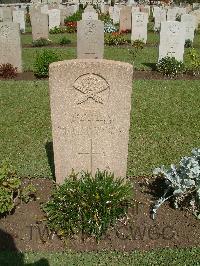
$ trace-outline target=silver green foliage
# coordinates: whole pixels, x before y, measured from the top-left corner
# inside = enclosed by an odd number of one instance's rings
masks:
[[[173,165],[173,163],[169,169],[167,169],[163,166],[154,170],[154,175],[161,176],[165,178],[166,188],[163,195],[154,205],[152,209],[152,217],[154,220],[158,209],[164,202],[170,198],[174,197],[174,207],[178,209],[181,204],[187,197],[189,200],[189,204],[195,216],[200,219],[200,148],[196,148],[192,150],[192,156],[188,157],[183,157],[180,161],[178,166]]]
[[[104,25],[104,32],[107,33],[117,32],[117,28],[111,23],[113,22],[108,21],[110,22],[106,22]]]

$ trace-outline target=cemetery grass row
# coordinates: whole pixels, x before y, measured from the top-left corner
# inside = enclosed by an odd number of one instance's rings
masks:
[[[192,148],[198,146],[200,128],[199,121],[199,103],[200,99],[199,88],[199,81],[167,81],[144,81],[138,80],[133,83],[131,124],[129,140],[128,175],[133,176],[152,175],[152,169],[163,164],[167,165],[178,162],[180,157],[189,154]],[[0,143],[1,144],[0,157],[4,158],[8,157],[16,168],[18,173],[23,176],[47,177],[52,179],[52,175],[47,156],[52,143],[50,116],[50,111],[47,81],[0,81],[1,111],[4,115],[1,118]]]
[[[101,252],[95,253],[91,252],[87,253],[66,253],[56,252],[40,253],[42,252],[34,253],[30,252],[26,253],[19,253],[19,254],[7,252],[2,252],[1,254],[0,261],[1,265],[8,265],[19,263],[18,265],[24,265],[21,263],[35,263],[35,262],[45,258],[45,262],[49,262],[49,264],[57,266],[66,264],[70,266],[73,265],[82,265],[88,266],[99,265],[107,265],[109,264],[118,266],[125,265],[166,265],[167,261],[168,265],[183,265],[187,266],[191,265],[198,265],[200,258],[200,248],[193,248],[191,249],[169,249],[157,250],[149,252],[134,252],[130,253],[108,252]],[[44,263],[39,265],[45,265]]]
[[[122,146],[126,143],[127,121],[131,120],[129,144],[128,167],[127,176],[136,178],[131,179],[134,184],[134,201],[143,202],[142,215],[135,219],[129,212],[130,224],[118,219],[118,224],[113,229],[112,233],[118,230],[117,226],[122,222],[124,231],[126,225],[141,226],[144,221],[146,231],[146,224],[151,226],[153,222],[149,215],[149,205],[162,187],[160,183],[156,185],[157,180],[152,179],[152,169],[162,164],[177,163],[181,156],[190,154],[191,149],[200,145],[197,141],[199,132],[198,117],[199,92],[198,81],[164,81],[133,81],[132,108],[131,118],[126,114],[128,99],[124,102],[125,96],[130,95],[132,67],[129,65],[122,74],[122,79],[117,75],[114,83],[110,80],[117,69],[117,64],[125,69],[122,63],[101,62],[101,68],[110,87],[100,78],[93,75],[79,76],[73,86],[77,91],[85,93],[79,82],[83,79],[85,88],[86,80],[93,80],[95,85],[97,79],[103,87],[105,92],[111,91],[110,98],[113,104],[109,106],[108,116],[121,109],[121,113],[115,114],[123,119],[119,124],[121,131],[116,131],[118,124],[115,119],[110,120],[111,128],[109,137],[106,142],[100,143],[101,147],[98,153],[93,153],[93,135],[97,143],[104,137],[98,125],[90,128],[91,138],[91,160],[90,169],[93,174],[92,154],[111,154],[108,147],[113,146],[117,155],[119,150],[123,156]],[[20,176],[29,177],[37,186],[35,200],[29,205],[24,206],[22,202],[15,210],[15,214],[3,220],[1,234],[5,228],[7,233],[11,234],[19,250],[29,250],[52,251],[50,245],[40,236],[40,243],[32,244],[23,237],[26,225],[35,224],[37,228],[45,220],[41,210],[41,203],[46,202],[48,195],[51,195],[54,175],[53,155],[48,85],[47,81],[5,81],[0,84],[2,93],[3,123],[4,127],[1,139],[3,146],[2,154],[14,164]],[[85,151],[78,151],[82,144],[79,133],[89,135],[80,121],[80,116],[76,114],[69,130],[68,115],[73,107],[73,95],[67,90],[71,77],[75,77],[81,70],[85,71],[84,66],[88,66],[89,72],[93,71],[92,62],[79,66],[77,62],[61,62],[50,67],[52,71],[50,77],[52,123],[54,138],[54,152],[56,171],[56,182],[62,181],[72,168],[79,169],[85,159]],[[77,219],[68,217],[77,212],[83,226],[77,233],[75,240],[70,238],[65,239],[68,244],[62,249],[64,244],[54,239],[53,250],[70,250],[83,251],[105,249],[90,243],[94,238],[89,238],[87,243],[84,247],[84,233],[89,231],[95,221],[96,228],[103,228],[109,219],[115,218],[111,214],[108,219],[104,210],[116,213],[123,206],[116,206],[112,197],[118,193],[116,188],[115,192],[109,194],[111,201],[106,198],[101,185],[89,190],[81,186],[81,197],[78,190],[71,190],[70,183],[59,192],[54,211],[50,202],[50,211],[53,217],[58,217],[56,233],[66,236],[67,227],[79,228],[76,223]],[[188,213],[172,210],[168,205],[164,205],[156,224],[159,228],[169,222],[171,232],[175,231],[173,238],[167,239],[161,233],[161,239],[153,238],[148,235],[149,239],[145,242],[124,244],[121,237],[111,234],[111,247],[108,243],[107,234],[100,244],[106,245],[106,250],[118,250],[125,251],[153,249],[164,247],[193,247],[198,246],[199,233],[198,228],[198,221]],[[158,56],[158,34],[149,34],[148,44],[141,52],[134,63],[135,70],[149,70],[154,69]],[[30,47],[30,37],[27,33],[23,37],[23,62],[25,71],[34,71],[34,59],[39,49]],[[106,46],[104,58],[117,60],[132,63],[128,48],[130,44],[114,48]],[[83,58],[88,53],[84,49],[88,44],[85,38],[85,28],[91,24],[83,21],[78,29],[77,58]],[[71,35],[72,44],[67,46],[66,50],[49,46],[50,50],[59,53],[59,60],[76,58],[76,35]],[[90,85],[90,90],[86,89],[87,100],[79,99],[76,103],[85,109],[105,102],[91,93],[94,88]],[[179,22],[171,25],[169,29],[174,35],[177,31],[183,34],[179,38],[181,47],[177,49],[177,56],[181,58],[185,41],[182,37],[184,33],[184,24],[179,28]],[[113,163],[116,156],[108,156],[103,165],[109,165],[109,160],[113,160],[111,168],[114,172],[119,169],[117,176],[125,176],[126,169],[120,164],[125,160],[119,160]],[[96,58],[103,58],[103,23],[98,21],[102,33],[94,31],[94,38],[98,39],[97,35],[101,36],[101,44],[95,52]],[[59,104],[67,111],[62,126],[57,127],[56,123],[63,117],[62,108],[58,109],[54,103]],[[67,73],[68,64],[77,66],[77,72]],[[48,38],[48,15],[43,15],[46,27],[45,38]],[[174,43],[169,40],[170,48],[167,54],[174,55]],[[49,27],[52,21],[54,10],[49,11]],[[81,118],[86,116],[87,121],[93,122],[87,109],[88,114],[84,114]],[[59,156],[69,151],[73,145],[71,156]],[[57,102],[59,92],[67,97]],[[61,36],[53,37],[56,47]],[[93,200],[97,205],[88,205],[86,198],[90,198],[89,203]],[[126,240],[136,240],[129,232]],[[34,40],[34,21],[37,17],[32,16],[33,36]],[[121,21],[126,18],[125,9],[120,13],[123,14]],[[83,158],[74,160],[73,153]],[[83,219],[89,215],[89,221],[84,224]],[[44,226],[52,219],[47,216]],[[121,90],[127,84],[127,93]],[[109,63],[113,68],[109,76]],[[99,114],[95,121],[107,121],[99,118]],[[70,203],[73,209],[69,211],[69,205],[63,203]],[[88,99],[95,101],[90,106]],[[21,260],[19,264],[23,264],[24,260],[22,255]],[[162,44],[168,43],[164,37]],[[42,265],[49,262],[45,258]],[[62,137],[69,132],[67,139]],[[69,222],[66,227],[66,215]],[[180,251],[180,260],[182,260],[182,251]],[[161,29],[162,37],[166,34]],[[120,143],[117,132],[122,139]],[[143,257],[142,264],[147,258]],[[199,36],[197,34],[195,45]],[[130,38],[129,33],[125,38]],[[62,67],[66,74],[62,73]],[[187,223],[181,224],[187,219]],[[185,56],[187,63],[187,52]],[[76,200],[78,204],[73,205]],[[194,254],[192,250],[191,259]],[[98,60],[96,65],[98,70]],[[59,230],[59,221],[61,225]]]
[[[34,60],[32,59],[36,58],[37,52],[41,50],[42,49],[50,49],[60,56],[60,60],[73,59],[77,58],[76,57],[76,49],[72,47],[68,47],[66,50],[62,48],[39,48],[41,49],[35,48],[24,48],[22,52],[23,62],[23,67],[25,71],[33,71],[34,69]],[[157,62],[158,54],[158,50],[157,48],[149,47],[145,47],[140,53],[138,57],[136,57],[136,59],[134,63],[134,68],[138,70],[152,70],[152,66],[153,68]],[[105,47],[104,55],[105,59],[115,60],[130,63],[132,63],[128,50],[121,47]],[[185,59],[187,56],[185,52],[185,54]]]
[[[55,34],[50,36],[50,38],[55,45],[58,45],[61,37],[65,35],[71,42],[68,46],[63,48],[61,47],[47,47],[49,46],[38,48],[28,48],[26,47],[22,49],[22,57],[23,67],[24,71],[34,71],[34,60],[36,57],[37,53],[43,49],[49,49],[59,55],[60,60],[72,59],[76,59],[76,47],[70,47],[72,46],[76,46],[76,34]],[[140,51],[134,62],[134,70],[154,70],[158,59],[158,52],[159,34],[150,32],[148,34],[149,39],[143,50]],[[131,48],[130,44],[125,47],[121,46],[117,47],[111,46],[105,46],[104,53],[104,58],[107,59],[120,61],[129,63],[133,63],[129,53],[129,49]],[[22,35],[22,44],[27,45],[31,45],[31,35]],[[200,34],[196,34],[194,40],[194,47],[199,51]],[[188,58],[188,53],[189,49],[185,47],[184,60],[187,66]],[[130,34],[126,34],[128,39],[130,38]]]
[[[77,34],[75,33],[60,33],[58,34],[49,34],[49,39],[53,42],[51,43],[59,44],[59,40],[62,36],[66,36],[70,41],[71,39],[71,44],[77,45],[76,44],[77,38]],[[146,46],[153,45],[158,47],[159,43],[159,33],[148,31],[147,38],[147,42]],[[32,35],[27,33],[28,34],[22,34],[21,36],[21,40],[22,46],[25,45],[31,45],[32,41]],[[199,48],[200,34],[199,30],[195,35],[194,38],[193,46],[196,48]],[[131,34],[123,34],[123,35],[126,39],[130,41],[131,39]]]

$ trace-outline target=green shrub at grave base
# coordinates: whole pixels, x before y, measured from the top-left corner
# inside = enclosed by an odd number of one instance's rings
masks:
[[[1,216],[2,214],[4,215],[11,212],[16,206],[18,198],[28,203],[31,198],[36,191],[35,187],[31,184],[26,187],[22,187],[22,182],[20,177],[18,177],[15,171],[11,165],[7,160],[4,160],[0,166],[0,212]]]
[[[38,47],[47,46],[51,44],[52,42],[50,40],[43,38],[39,38],[41,39],[38,39],[34,41],[32,41],[32,46],[34,47]]]
[[[82,16],[83,10],[80,10],[78,11],[72,15],[65,18],[64,21],[66,25],[68,22],[76,22],[82,20]]]
[[[163,166],[154,170],[154,174],[159,177],[164,178],[166,188],[163,195],[155,204],[152,209],[152,218],[154,219],[158,209],[167,199],[173,198],[174,206],[176,209],[184,206],[192,211],[197,218],[200,219],[200,148],[196,148],[192,150],[192,157],[183,157],[179,163],[178,167],[172,164],[170,169],[167,169]]]
[[[112,19],[111,19],[109,14],[105,14],[101,13],[98,18],[100,18],[98,19],[104,22],[104,23],[108,23],[112,21]]]
[[[49,65],[54,62],[59,61],[59,58],[57,54],[51,50],[43,49],[45,50],[43,50],[37,54],[34,64],[34,75],[39,78],[43,78],[48,77],[49,73]]]
[[[143,41],[139,40],[134,40],[136,41],[133,41],[131,45],[133,45],[131,46],[138,50],[142,50],[144,48],[145,44]]]
[[[17,67],[15,67],[11,64],[9,63],[5,63],[7,64],[1,64],[0,67],[0,77],[7,78],[13,78],[17,76]]]
[[[188,40],[185,40],[185,45],[184,46],[185,48],[189,48],[193,47],[193,43],[190,39],[186,39]]]
[[[71,39],[70,41],[66,36],[64,36],[60,38],[59,43],[60,45],[64,45],[69,44],[71,43]]]
[[[133,64],[136,58],[137,57],[141,54],[140,53],[143,49],[145,45],[145,43],[140,40],[136,40],[132,42],[132,48],[128,49],[130,57],[131,57],[132,64]]]
[[[157,71],[163,74],[164,75],[171,77],[174,77],[178,75],[183,73],[185,70],[185,68],[183,62],[177,60],[173,57],[172,57],[167,56],[161,59],[160,59],[156,66],[157,67]]]
[[[64,180],[64,184],[57,186],[49,202],[43,205],[43,209],[46,213],[47,220],[49,228],[57,233],[62,238],[82,233],[87,236],[92,236],[99,240],[106,232],[109,227],[114,225],[117,221],[119,219],[127,216],[128,209],[132,202],[133,196],[133,192],[132,185],[130,181],[125,182],[125,179],[115,179],[113,174],[106,171],[100,172],[98,170],[93,178],[90,173],[82,172],[80,179],[73,171],[70,177]]]
[[[115,46],[119,45],[128,44],[128,41],[124,36],[117,32],[114,32],[110,34],[106,34],[104,38],[104,41],[105,45],[111,46]]]
[[[188,55],[188,59],[187,70],[188,72],[195,76],[196,75],[200,74],[200,55],[196,49],[192,48],[193,49],[190,49],[187,55]]]
[[[67,30],[67,28],[64,28],[63,26],[63,28],[55,26],[55,27],[49,30],[49,33],[52,34],[56,34],[65,33]]]

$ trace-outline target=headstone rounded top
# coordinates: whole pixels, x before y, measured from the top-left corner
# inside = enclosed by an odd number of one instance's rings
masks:
[[[85,9],[84,12],[96,12],[92,5],[88,5]]]
[[[133,66],[129,63],[118,61],[109,60],[105,59],[71,59],[73,60],[69,60],[59,61],[51,63],[49,67],[51,68],[55,68],[59,66],[69,65],[73,64],[75,65],[92,63],[90,64],[101,64],[103,63],[109,65],[117,65],[122,67],[126,67],[132,69],[133,69]]]

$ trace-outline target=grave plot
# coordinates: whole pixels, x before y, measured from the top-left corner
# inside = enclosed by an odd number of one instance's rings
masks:
[[[94,264],[133,265],[159,264],[196,265],[199,261],[200,228],[199,219],[199,168],[200,138],[199,109],[200,93],[199,89],[200,63],[199,7],[185,6],[165,7],[142,4],[135,5],[131,0],[125,4],[117,3],[113,6],[102,2],[97,10],[94,2],[84,6],[73,3],[65,5],[56,3],[48,4],[15,5],[0,7],[0,126],[0,265],[24,265],[32,263],[44,265],[74,265],[82,263],[86,265]],[[15,252],[11,255],[11,251],[20,251],[17,256]]]

